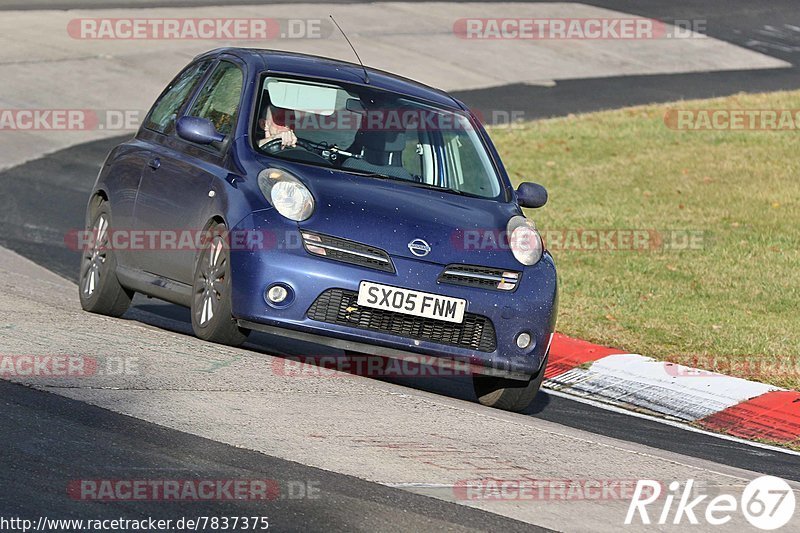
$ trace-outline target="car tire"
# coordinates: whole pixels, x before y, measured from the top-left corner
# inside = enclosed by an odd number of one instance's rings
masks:
[[[191,310],[192,327],[196,336],[204,340],[232,346],[238,346],[245,342],[249,333],[246,329],[240,328],[232,316],[230,258],[229,247],[225,238],[227,228],[221,223],[216,223],[209,228],[210,240],[208,246],[203,247],[196,262],[192,291]]]
[[[473,375],[473,385],[476,396],[482,405],[514,412],[524,411],[534,400],[543,382],[547,363],[547,356],[538,373],[527,381],[482,375]]]
[[[122,316],[130,306],[134,291],[125,288],[119,283],[116,273],[117,262],[114,254],[109,245],[109,239],[111,223],[111,216],[110,209],[107,203],[98,197],[90,206],[88,231],[91,231],[91,241],[82,251],[82,255],[79,276],[79,297],[82,308],[89,312],[116,317]]]

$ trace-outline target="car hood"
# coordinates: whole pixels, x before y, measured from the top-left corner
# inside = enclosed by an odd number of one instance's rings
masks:
[[[521,212],[515,204],[465,196],[416,187],[411,184],[303,166],[302,172],[287,168],[307,185],[316,201],[315,213],[307,220],[299,224],[300,228],[355,241],[381,248],[392,256],[403,257],[445,265],[457,263],[521,270],[522,266],[502,241],[508,220]],[[421,257],[412,253],[409,244],[417,239],[425,241],[430,246],[430,252]]]

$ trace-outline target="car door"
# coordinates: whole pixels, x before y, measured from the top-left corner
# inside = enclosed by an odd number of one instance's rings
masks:
[[[105,184],[109,197],[112,201],[114,231],[121,237],[114,243],[118,266],[123,267],[137,267],[141,258],[140,250],[130,244],[131,230],[135,229],[135,208],[136,198],[144,170],[149,161],[154,160],[153,143],[174,127],[175,118],[182,107],[187,104],[192,94],[192,89],[196,87],[212,64],[212,60],[203,60],[191,64],[182,70],[161,93],[146,116],[142,126],[134,139],[116,148],[105,162],[109,169]]]
[[[148,179],[152,178],[151,171],[160,166],[162,147],[165,141],[174,131],[177,118],[190,100],[195,90],[206,75],[214,61],[210,58],[189,64],[166,88],[156,101],[147,115],[137,135],[137,139],[143,148],[138,154],[141,161],[134,191],[131,197],[129,212],[126,216],[125,230],[139,230],[140,219],[136,216],[138,197],[145,174]],[[148,264],[147,256],[155,252],[134,238],[136,231],[130,231],[125,243],[117,253],[125,257],[124,265],[143,270],[143,265]]]
[[[180,138],[174,130],[157,140],[152,158],[144,169],[136,201],[135,227],[145,234],[145,249],[141,254],[140,269],[174,281],[191,284],[200,234],[205,227],[213,200],[213,185],[215,180],[225,179],[228,174],[225,164],[225,158],[238,115],[244,81],[243,67],[233,58],[217,61],[182,114],[208,119],[226,139],[220,143],[201,145]]]

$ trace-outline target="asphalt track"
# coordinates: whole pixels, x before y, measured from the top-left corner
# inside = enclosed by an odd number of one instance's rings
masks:
[[[42,515],[60,519],[126,518],[131,519],[173,519],[206,516],[267,516],[274,528],[281,531],[421,531],[438,530],[461,531],[501,530],[506,531],[548,531],[541,528],[489,513],[249,451],[159,426],[59,396],[0,381],[0,433],[3,437],[3,468],[0,475],[0,516],[34,519]],[[280,485],[282,497],[267,500],[221,501],[210,502],[180,501],[156,504],[131,501],[105,502],[78,500],[65,497],[64,490],[73,480],[102,478],[114,471],[115,479],[267,479]],[[299,498],[308,488],[319,489],[314,498]]]
[[[396,523],[398,530],[456,528],[530,530],[531,526],[483,512],[446,503],[210,441],[21,386],[0,382],[3,416],[0,420],[0,432],[4,437],[5,464],[13,466],[0,472],[0,485],[15,489],[0,491],[0,508],[21,515],[39,515],[44,508],[63,518],[116,515],[142,516],[155,514],[146,504],[120,509],[107,505],[65,501],[61,481],[122,464],[144,478],[170,468],[197,476],[241,471],[243,477],[255,477],[266,472],[276,479],[322,479],[329,492],[319,503],[309,500],[275,502],[269,512],[284,529],[315,529],[352,530],[365,527],[368,517],[383,526]],[[685,2],[639,1],[632,5],[621,1],[585,2],[596,5],[666,20],[697,18],[709,19],[708,34],[789,61],[794,68],[768,71],[622,77],[560,82],[551,88],[516,85],[456,93],[471,106],[481,108],[509,108],[526,101],[526,116],[549,116],[651,102],[800,87],[797,57],[800,41],[792,32],[764,34],[765,26],[782,27],[800,7],[790,2],[770,2],[769,7],[721,0],[701,3]],[[64,246],[65,230],[81,227],[85,201],[96,171],[108,150],[121,138],[86,143],[0,173],[0,243],[69,279],[76,279],[77,254]],[[529,415],[604,435],[799,481],[797,458],[617,413],[542,393]],[[138,299],[126,318],[189,334],[188,314],[184,309],[150,300]],[[468,400],[473,399],[464,382],[438,382],[411,381],[404,385]],[[81,7],[143,7],[147,5],[209,5],[215,2],[82,2]],[[252,509],[222,504],[204,510],[211,514],[238,514]],[[254,337],[253,350],[273,351],[272,339]],[[24,2],[24,9],[65,7],[61,2]],[[14,2],[0,2],[0,9],[23,7]],[[169,518],[174,518],[181,507],[169,507]],[[199,514],[195,503],[186,511]],[[75,465],[72,473],[64,465]]]

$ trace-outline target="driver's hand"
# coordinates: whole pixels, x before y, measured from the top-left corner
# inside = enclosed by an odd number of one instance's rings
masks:
[[[267,137],[258,142],[259,147],[263,146],[273,141],[280,139],[281,143],[281,148],[295,147],[297,142],[297,138],[292,130],[286,129],[286,130],[278,132],[272,135],[267,132]]]
[[[279,136],[281,140],[281,148],[291,147],[295,147],[297,142],[297,138],[292,130],[288,130],[280,132]]]

